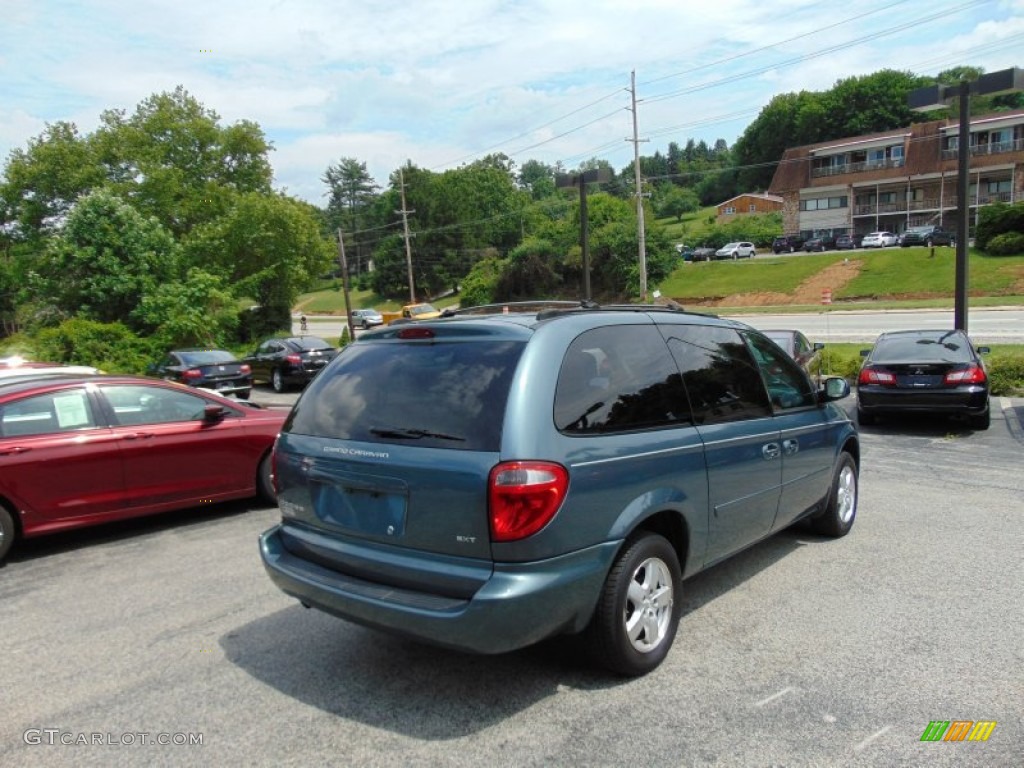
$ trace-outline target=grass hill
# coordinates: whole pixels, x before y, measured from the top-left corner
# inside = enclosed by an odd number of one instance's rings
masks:
[[[953,306],[955,249],[936,246],[933,257],[928,248],[916,247],[775,256],[770,255],[735,261],[681,263],[666,281],[649,287],[683,305],[734,309],[785,308],[795,311],[820,308],[823,289],[831,290],[833,309],[869,304],[873,308],[945,308]],[[1024,256],[990,257],[973,252],[969,260],[970,299],[973,306],[1024,305]],[[325,281],[317,289],[300,297],[294,311],[309,314],[344,314],[344,295],[339,281]],[[370,291],[352,291],[351,298],[353,307],[374,307],[383,311],[397,311],[403,302],[383,299]],[[457,295],[433,302],[439,309],[457,302]]]

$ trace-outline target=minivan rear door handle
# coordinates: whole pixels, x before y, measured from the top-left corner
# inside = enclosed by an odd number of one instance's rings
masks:
[[[772,460],[778,458],[781,454],[781,452],[779,444],[774,442],[766,444],[762,447],[762,451],[763,457],[767,460]]]
[[[783,450],[787,456],[795,454],[799,451],[799,443],[797,439],[787,439],[782,442]]]

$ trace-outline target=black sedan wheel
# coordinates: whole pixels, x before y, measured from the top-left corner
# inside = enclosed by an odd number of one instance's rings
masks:
[[[677,597],[681,584],[681,570],[675,550],[664,537],[651,533],[643,533],[627,543],[607,576],[598,604],[587,631],[590,650],[596,662],[615,672],[630,676],[644,675],[659,665],[668,653],[676,634],[680,613]]]
[[[257,475],[257,485],[258,495],[261,500],[269,504],[276,504],[276,494],[273,482],[272,471],[272,457],[269,451],[260,462]]]
[[[280,393],[285,390],[285,386],[282,373],[277,367],[272,371],[271,380],[271,384],[274,391]]]
[[[983,414],[970,417],[968,422],[971,429],[976,430],[986,430],[990,427],[991,415],[990,410],[988,407]]]

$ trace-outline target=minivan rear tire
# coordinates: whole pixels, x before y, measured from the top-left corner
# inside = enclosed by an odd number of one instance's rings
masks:
[[[625,676],[639,676],[650,672],[664,660],[674,640],[680,616],[681,569],[676,551],[666,539],[658,534],[644,532],[627,542],[615,561],[605,581],[597,606],[586,631],[588,649],[594,661],[612,671]]]

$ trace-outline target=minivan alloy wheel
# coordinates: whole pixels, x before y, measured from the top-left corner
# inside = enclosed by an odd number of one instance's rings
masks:
[[[680,605],[677,599],[681,583],[681,569],[676,551],[664,537],[651,532],[642,532],[627,541],[606,578],[599,601],[586,632],[590,652],[596,662],[615,672],[632,676],[642,675],[656,668],[669,652],[676,633],[680,612]]]
[[[667,628],[671,618],[674,599],[674,591],[671,576],[665,563],[658,558],[648,558],[634,570],[628,592],[623,616],[626,633],[633,647],[643,653],[653,650],[665,639]]]

